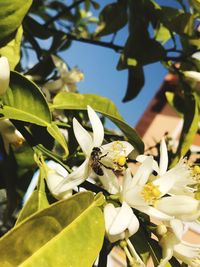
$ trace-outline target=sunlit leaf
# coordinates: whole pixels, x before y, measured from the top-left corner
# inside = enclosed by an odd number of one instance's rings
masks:
[[[17,29],[21,24],[23,19],[26,14],[32,3],[32,0],[25,0],[27,1],[21,0],[7,0],[5,1],[0,1],[0,41],[1,41],[6,37],[7,37]]]
[[[93,194],[90,192],[84,192],[75,195],[69,199],[58,202],[39,212],[20,223],[3,237],[0,241],[0,262],[1,266],[37,266],[48,267],[59,266],[88,267],[92,265],[100,250],[103,243],[104,233],[104,223],[102,211],[98,206],[99,200],[94,200]]]
[[[23,31],[22,27],[19,27],[17,31],[14,39],[13,39],[0,49],[0,55],[2,56],[6,56],[8,59],[11,71],[12,70],[13,70],[18,63],[20,59],[20,47]]]
[[[2,99],[4,105],[0,106],[0,113],[6,118],[28,122],[38,125],[42,126],[47,127],[48,132],[60,143],[63,148],[65,152],[66,157],[68,153],[67,145],[64,138],[56,125],[53,124],[51,120],[51,116],[48,105],[42,93],[36,84],[35,84],[26,78],[22,75],[16,72],[11,72],[10,87]]]
[[[199,101],[197,96],[194,92],[191,96],[190,94],[186,99],[185,103],[184,116],[184,122],[180,138],[179,144],[177,149],[175,158],[173,159],[172,166],[177,163],[180,158],[184,157],[193,141],[196,133],[198,129],[199,114],[198,105],[198,101]]]

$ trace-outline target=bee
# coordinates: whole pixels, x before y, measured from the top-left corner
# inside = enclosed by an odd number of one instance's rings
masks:
[[[101,158],[106,156],[107,155],[102,155],[102,152],[100,148],[99,147],[95,147],[92,149],[91,156],[91,166],[93,170],[97,175],[102,176],[104,175],[104,173],[102,169],[102,165],[104,164],[100,163]]]

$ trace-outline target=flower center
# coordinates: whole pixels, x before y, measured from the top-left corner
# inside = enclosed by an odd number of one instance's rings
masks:
[[[113,143],[112,149],[115,155],[113,158],[114,168],[115,171],[121,171],[124,166],[126,163],[127,158],[125,157],[126,151],[125,147],[123,143],[119,141],[117,141]]]
[[[151,203],[149,204],[154,204],[156,200],[160,197],[161,193],[158,186],[155,185],[151,182],[150,182],[145,185],[144,186],[142,192],[141,191],[142,196],[146,202]]]
[[[195,181],[199,183],[200,181],[200,166],[196,165],[195,165],[192,170],[193,177],[195,180]]]

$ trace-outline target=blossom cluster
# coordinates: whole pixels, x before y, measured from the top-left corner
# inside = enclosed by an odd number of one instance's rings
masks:
[[[104,144],[104,129],[100,119],[92,108],[88,106],[87,110],[92,129],[92,133],[88,132],[74,117],[73,122],[73,128],[75,136],[85,156],[84,162],[71,173],[63,175],[59,168],[49,169],[47,176],[47,184],[54,197],[58,199],[68,198],[72,193],[72,189],[76,188],[86,180],[92,177],[109,193],[104,208],[104,212],[106,235],[111,243],[123,240],[126,242],[125,250],[130,262],[135,266],[146,266],[135,250],[129,239],[129,237],[135,234],[138,230],[140,226],[140,221],[137,215],[140,212],[159,222],[157,225],[157,235],[163,254],[159,267],[164,267],[171,258],[173,256],[192,267],[196,267],[200,265],[200,246],[191,244],[183,240],[183,236],[189,225],[195,224],[200,215],[200,203],[198,197],[198,187],[200,175],[200,169],[198,166],[190,167],[186,159],[181,159],[173,168],[168,168],[168,154],[166,144],[163,138],[160,145],[160,159],[159,163],[151,156],[141,155],[137,156],[136,160],[140,165],[134,175],[127,163],[127,158],[134,148],[129,142],[123,141],[116,141]]]

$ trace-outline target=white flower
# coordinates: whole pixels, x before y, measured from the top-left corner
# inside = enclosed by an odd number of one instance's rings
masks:
[[[153,185],[153,183],[148,181],[152,171],[153,160],[152,156],[145,159],[145,160],[138,169],[134,176],[132,178],[131,170],[127,169],[125,174],[123,183],[122,188],[120,194],[121,201],[127,202],[131,207],[141,211],[151,216],[160,220],[168,220],[172,219],[172,217],[162,212],[157,209],[157,202],[161,195],[162,194],[158,186]]]
[[[73,92],[77,91],[77,88],[76,83],[79,82],[84,79],[84,74],[76,67],[70,70],[68,68],[66,64],[59,58],[53,55],[52,58],[54,62],[54,63],[58,70],[60,74],[60,76],[58,79],[49,81],[43,86],[43,90],[48,97],[48,92],[55,93],[56,93],[61,90],[64,90],[69,92]]]
[[[137,232],[139,228],[139,222],[137,218],[134,214],[132,210],[127,204],[126,202],[123,202],[121,207],[114,207],[114,205],[110,203],[105,206],[104,211],[105,224],[106,232],[108,238],[110,242],[116,242],[116,241],[125,239],[131,236]]]
[[[97,174],[103,185],[110,193],[117,193],[119,190],[119,186],[117,178],[113,172],[113,170],[121,170],[123,166],[121,164],[124,158],[126,158],[133,149],[132,145],[127,142],[113,142],[109,144],[105,145],[105,153],[104,150],[104,146],[102,144],[104,137],[104,129],[100,119],[99,118],[92,108],[88,106],[88,114],[91,124],[93,132],[92,135],[83,128],[78,121],[74,117],[73,122],[73,127],[75,136],[86,158],[84,162],[74,171],[70,174],[55,188],[56,192],[60,192],[68,190],[82,183],[94,172]],[[114,156],[106,161],[104,158],[109,157],[109,153]],[[104,163],[103,164],[102,159],[104,159]],[[110,159],[111,163],[108,163]],[[107,163],[104,165],[105,161]],[[125,161],[122,163],[125,164]]]
[[[5,119],[0,121],[0,133],[2,137],[4,144],[5,150],[7,154],[9,153],[9,149],[10,145],[13,145],[17,147],[21,145],[24,141],[24,139],[20,132],[16,129],[14,125],[7,119]]]
[[[184,71],[183,74],[184,74],[186,78],[193,80],[197,82],[200,82],[200,72],[192,71]]]
[[[1,58],[0,56],[0,95],[6,94],[5,93],[9,85],[10,77],[10,69],[8,61],[6,57],[2,56]]]
[[[68,190],[60,192],[54,191],[58,184],[62,182],[66,178],[68,174],[67,170],[58,163],[55,163],[57,162],[51,160],[51,161],[48,162],[47,170],[47,174],[46,179],[47,185],[53,196],[57,199],[65,199],[72,195],[72,190]]]
[[[166,144],[164,138],[161,140],[160,149],[160,158],[159,167],[158,164],[154,159],[153,164],[153,170],[157,172],[157,176],[155,178],[153,182],[154,185],[158,185],[160,190],[162,191],[162,195],[167,194],[165,193],[172,194],[179,194],[194,195],[190,193],[192,193],[192,189],[189,185],[195,184],[196,182],[193,175],[192,171],[188,166],[186,160],[182,159],[172,168],[169,170],[167,170],[168,166],[168,154]],[[140,162],[144,162],[144,161],[148,156],[144,155],[140,155],[135,159]]]
[[[173,256],[177,258],[179,260],[187,264],[191,267],[199,267],[200,265],[200,245],[197,245],[186,242],[182,239],[182,237],[184,233],[184,229],[182,223],[178,220],[173,220],[171,221],[170,222],[170,227],[166,227],[166,233],[163,234],[159,242],[162,248],[162,259],[158,267],[165,267],[167,263],[172,257]]]
[[[160,149],[160,160],[159,167],[156,161],[153,161],[152,166],[153,170],[159,174],[155,178],[154,176],[149,188],[157,188],[160,193],[155,202],[156,208],[162,212],[180,219],[182,220],[191,221],[195,220],[199,217],[200,213],[200,204],[199,200],[195,199],[195,190],[191,185],[196,184],[199,178],[199,170],[197,165],[193,169],[187,165],[186,161],[182,159],[174,167],[167,171],[168,162],[168,158],[167,149],[164,139],[162,139]],[[137,160],[144,163],[144,162],[149,156],[142,155],[137,157]],[[144,186],[148,189],[147,185]],[[167,193],[169,196],[165,196]]]

